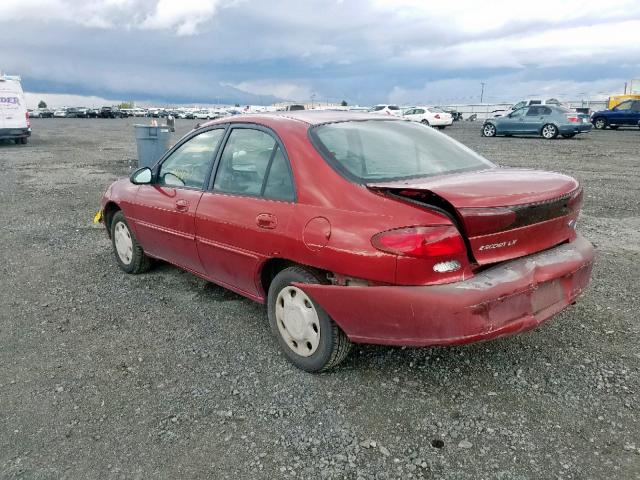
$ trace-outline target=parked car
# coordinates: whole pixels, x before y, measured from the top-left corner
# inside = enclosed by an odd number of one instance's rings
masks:
[[[547,104],[548,105],[537,105],[521,108],[505,116],[485,120],[481,131],[483,136],[492,137],[498,135],[539,135],[547,139],[554,139],[559,135],[565,138],[571,138],[580,133],[588,133],[593,126],[581,115],[561,107]]]
[[[66,118],[67,116],[67,109],[65,108],[59,108],[54,111],[54,117],[57,118]]]
[[[422,123],[423,124],[443,129],[447,126],[451,126],[453,122],[453,118],[451,114],[445,112],[441,109],[437,107],[415,107],[407,110],[403,113],[403,117],[409,120]]]
[[[639,125],[640,119],[640,100],[627,100],[610,109],[594,112],[591,116],[591,121],[596,129],[601,129],[610,128],[615,130],[621,126],[634,126]]]
[[[402,112],[399,106],[396,105],[380,104],[373,107],[369,110],[371,113],[382,114],[392,115],[397,116],[401,116]]]
[[[100,110],[98,114],[99,119],[100,118],[121,118],[121,113],[118,108],[115,107],[103,106]]]
[[[92,108],[87,110],[87,117],[90,118],[98,118],[100,113],[100,109]]]
[[[80,107],[76,109],[77,111],[77,118],[89,118],[89,109],[84,107]]]
[[[37,108],[32,110],[30,109],[28,110],[30,119],[31,118],[49,118],[53,117],[53,111],[45,108]]]
[[[304,105],[298,104],[292,104],[294,105],[290,105],[286,106],[285,111],[294,111],[305,110],[305,109]]]
[[[0,139],[6,139],[13,140],[18,144],[27,144],[31,133],[31,127],[24,94],[21,84],[21,78],[17,76],[4,75],[0,73]]]
[[[152,168],[144,167],[108,186],[96,218],[105,225],[119,267],[132,275],[149,270],[157,257],[266,305],[270,325],[286,357],[299,368],[316,372],[336,365],[346,357],[351,343],[425,346],[459,344],[506,336],[533,328],[572,304],[588,284],[594,255],[593,247],[575,229],[583,195],[581,186],[570,176],[527,169],[500,168],[441,132],[391,116],[332,111],[301,111],[296,113],[240,115],[205,123],[182,138]]]

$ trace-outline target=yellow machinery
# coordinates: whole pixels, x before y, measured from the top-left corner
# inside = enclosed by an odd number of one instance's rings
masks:
[[[625,94],[614,95],[610,96],[608,100],[607,108],[611,109],[619,104],[624,101],[630,99],[636,99],[640,100],[640,92],[634,92],[634,81],[636,84],[640,84],[640,79],[632,79],[629,84],[625,83]]]

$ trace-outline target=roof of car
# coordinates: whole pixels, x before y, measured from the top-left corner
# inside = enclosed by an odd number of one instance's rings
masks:
[[[223,117],[206,123],[201,126],[232,122],[233,123],[241,122],[252,123],[267,123],[271,120],[288,119],[305,123],[312,126],[329,123],[348,121],[379,120],[401,120],[401,118],[389,115],[376,114],[358,111],[358,112],[335,110],[301,110],[295,111],[249,114],[243,114],[230,117]]]

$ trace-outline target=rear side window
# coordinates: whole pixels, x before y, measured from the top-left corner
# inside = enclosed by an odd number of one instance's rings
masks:
[[[267,198],[289,201],[294,201],[294,190],[293,183],[287,160],[281,148],[278,146],[270,166],[264,188],[263,192],[263,196]]]
[[[390,110],[399,110],[399,107],[395,105],[389,105],[388,108]]]
[[[293,201],[294,197],[294,187],[287,159],[275,139],[264,131],[247,128],[235,128],[231,132],[222,153],[214,184],[214,190],[225,193],[254,196],[263,196],[274,199]]]

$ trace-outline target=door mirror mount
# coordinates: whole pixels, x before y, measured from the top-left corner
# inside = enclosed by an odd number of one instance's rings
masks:
[[[153,176],[152,171],[149,167],[143,167],[138,169],[131,174],[130,179],[131,183],[137,185],[150,184],[152,180]]]

